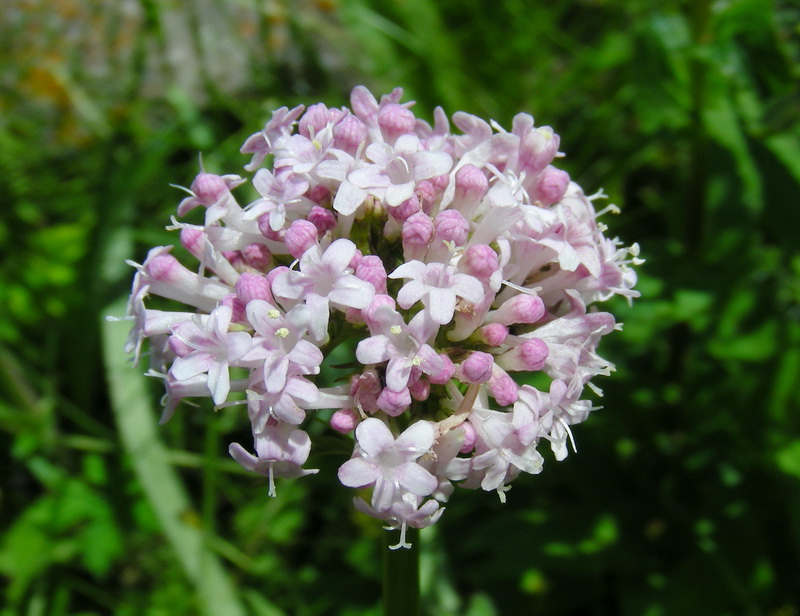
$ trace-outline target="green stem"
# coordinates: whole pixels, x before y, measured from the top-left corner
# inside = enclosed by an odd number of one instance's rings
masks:
[[[398,542],[397,532],[383,532],[384,537],[383,552],[383,598],[384,616],[419,616],[419,553],[420,549],[419,540],[419,531],[409,527],[406,531],[405,541],[411,544],[410,548],[401,548],[392,550],[389,546],[395,546]]]

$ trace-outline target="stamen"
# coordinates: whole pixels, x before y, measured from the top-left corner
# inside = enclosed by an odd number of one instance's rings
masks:
[[[396,550],[402,548],[410,549],[413,546],[405,541],[407,524],[404,520],[401,524],[400,531],[401,531],[400,538],[398,544],[389,547],[390,550]]]
[[[274,481],[273,466],[274,462],[270,460],[269,465],[269,470],[268,474],[269,480],[269,488],[268,495],[272,497],[276,496],[275,484]]]
[[[506,492],[508,492],[511,488],[511,486],[502,485],[496,489],[500,500],[502,504],[505,504],[507,499],[506,496]]]
[[[538,292],[544,288],[540,286],[532,288],[523,287],[510,281],[504,280],[501,283],[507,286],[522,293],[530,295],[538,296]]]
[[[564,417],[559,417],[559,421],[564,427],[567,433],[568,437],[573,449],[574,453],[578,453],[573,435],[569,426],[563,418]]]

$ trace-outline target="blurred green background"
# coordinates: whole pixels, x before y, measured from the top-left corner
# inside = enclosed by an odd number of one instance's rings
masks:
[[[142,260],[148,247],[175,241],[164,229],[183,194],[168,184],[189,185],[198,169],[198,152],[211,173],[242,173],[241,143],[279,106],[319,102],[344,106],[353,85],[365,84],[377,95],[402,85],[418,116],[431,120],[435,105],[494,119],[506,127],[519,110],[560,132],[565,168],[590,193],[602,187],[623,213],[607,220],[612,234],[642,245],[641,300],[610,306],[626,326],[599,349],[619,370],[601,382],[604,408],[575,430],[579,452],[560,464],[549,458],[543,475],[518,479],[505,506],[492,494],[457,489],[440,523],[421,537],[424,615],[798,615],[800,611],[800,5],[797,1],[507,0],[7,0],[0,17],[0,578],[5,599],[2,616],[161,615],[256,616],[379,615],[381,526],[356,513],[334,474],[342,458],[311,455],[319,475],[278,483],[278,498],[269,500],[264,483],[240,470],[226,454],[229,441],[248,442],[249,427],[234,413],[185,406],[166,427],[156,428],[160,383],[142,378],[122,354],[127,325],[103,322],[104,314],[119,314],[133,274],[123,259]]]

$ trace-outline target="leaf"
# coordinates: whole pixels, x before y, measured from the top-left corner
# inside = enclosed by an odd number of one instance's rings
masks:
[[[168,462],[165,450],[156,433],[156,418],[149,402],[150,398],[143,376],[132,367],[123,351],[127,332],[125,327],[118,323],[104,322],[102,326],[104,357],[113,411],[123,447],[130,458],[135,472],[183,571],[194,586],[202,604],[203,612],[209,616],[244,616],[245,612],[229,579],[217,555],[205,545],[203,529],[186,523],[187,513],[191,511],[191,504],[179,477]],[[125,301],[120,300],[106,309],[105,314],[118,315],[125,312]]]
[[[800,439],[796,439],[775,453],[775,460],[781,471],[800,479]]]

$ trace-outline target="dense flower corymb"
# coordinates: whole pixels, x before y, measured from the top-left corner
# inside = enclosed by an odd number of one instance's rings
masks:
[[[181,244],[199,263],[190,270],[164,247],[153,248],[138,268],[127,315],[135,323],[127,347],[138,359],[143,340],[151,340],[151,373],[165,379],[165,422],[183,398],[209,396],[217,406],[247,406],[256,455],[234,442],[229,453],[244,467],[268,477],[272,496],[275,477],[298,477],[318,471],[304,468],[313,443],[303,426],[309,412],[325,412],[335,432],[353,435],[353,455],[338,471],[342,485],[371,489],[370,501],[355,499],[356,508],[402,531],[398,547],[407,547],[404,530],[437,522],[455,484],[497,492],[501,499],[519,473],[539,474],[545,461],[538,447],[544,440],[559,460],[567,456],[572,427],[596,408],[582,395],[592,378],[614,370],[596,351],[601,338],[619,328],[611,314],[586,308],[613,296],[636,297],[634,265],[639,263],[637,244],[627,248],[607,237],[590,198],[554,164],[561,141],[549,126],[537,127],[529,114],[516,115],[510,132],[461,111],[452,117],[457,133],[438,107],[433,127],[414,115],[399,88],[379,100],[359,86],[352,91],[351,108],[331,109],[322,104],[275,111],[269,123],[244,143],[257,199],[242,206],[233,192],[247,180],[235,175],[198,174],[177,212],[182,217],[204,207],[201,223],[176,222]],[[351,373],[338,385],[321,387],[326,358],[343,344],[352,349]],[[186,311],[162,311],[144,307],[149,294],[184,303]],[[550,384],[545,392],[530,385],[544,380]]]

